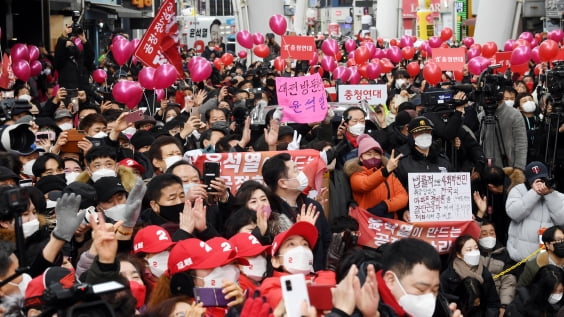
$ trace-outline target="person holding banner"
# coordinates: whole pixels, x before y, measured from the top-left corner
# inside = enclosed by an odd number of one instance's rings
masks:
[[[407,192],[393,172],[397,167],[402,154],[395,156],[393,149],[390,158],[386,158],[380,144],[367,134],[362,134],[357,138],[358,148],[358,158],[347,161],[344,168],[349,177],[353,196],[359,207],[366,209],[373,214],[377,216],[391,218],[397,218],[395,212],[407,206],[408,202],[408,196]]]

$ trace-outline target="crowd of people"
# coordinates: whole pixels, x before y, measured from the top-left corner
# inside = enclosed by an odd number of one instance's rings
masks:
[[[308,75],[309,61],[287,60],[283,71],[264,61],[247,64],[243,58],[214,69],[210,79],[193,84],[188,73],[169,87],[161,101],[154,90],[146,90],[141,102],[132,110],[114,99],[110,87],[119,80],[136,80],[142,64],[116,65],[109,51],[97,63],[109,76],[104,84],[95,84],[90,77],[95,68],[92,46],[84,34],[73,35],[70,27],[60,36],[53,56],[42,52],[43,73],[3,91],[0,166],[0,307],[5,316],[32,316],[91,311],[107,316],[284,316],[289,305],[299,305],[303,316],[556,316],[564,305],[564,195],[560,193],[561,149],[556,137],[564,128],[558,102],[542,93],[542,83],[531,68],[525,74],[505,74],[511,83],[496,90],[493,106],[496,129],[487,128],[493,114],[472,98],[473,92],[450,85],[455,91],[453,104],[445,109],[422,103],[424,93],[434,90],[421,75],[410,76],[403,62],[376,80],[363,79],[362,83],[387,85],[387,103],[349,105],[341,113],[331,109],[323,121],[306,124],[282,123],[276,108],[276,77]],[[375,249],[358,245],[359,224],[348,212],[358,207],[375,216],[410,222],[408,174],[417,172],[469,172],[472,180],[473,220],[481,227],[479,236],[461,235],[452,244],[450,256],[439,256],[434,247],[420,239],[405,238]],[[211,153],[246,152],[275,151],[257,173],[263,181],[247,180],[233,192],[221,175],[205,182],[204,172],[195,166],[194,158]],[[285,286],[280,277],[301,273],[308,284],[331,288],[330,310],[298,302],[285,303]],[[302,149],[316,149],[327,166],[326,188],[310,191],[309,179],[292,158],[291,152]],[[205,56],[213,60],[225,53],[212,42]],[[118,282],[120,287],[93,295],[105,282]],[[257,109],[268,109],[258,124],[248,114]],[[183,48],[181,53],[185,67],[196,52]],[[476,86],[476,77],[465,71],[461,82]],[[338,85],[328,72],[322,75],[326,87]],[[267,35],[267,44],[279,49],[274,35]],[[456,80],[451,72],[443,72],[444,83]],[[131,110],[144,111],[132,121]],[[348,57],[342,42],[341,63]],[[84,45],[77,49],[74,36]],[[419,53],[412,60],[424,62]]]

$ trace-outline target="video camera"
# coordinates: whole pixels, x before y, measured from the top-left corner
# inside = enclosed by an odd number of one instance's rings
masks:
[[[71,26],[72,31],[71,32],[69,35],[69,37],[76,36],[80,35],[84,33],[83,27],[79,24],[79,20],[81,15],[80,11],[73,11],[72,15],[72,19],[73,23]]]
[[[503,92],[504,88],[513,86],[512,80],[506,78],[503,74],[493,74],[493,70],[502,66],[498,64],[490,66],[481,73],[478,80],[478,86],[474,93],[474,101],[479,103],[484,109],[486,116],[494,116],[499,102],[503,99]]]
[[[564,86],[564,61],[554,61],[553,63],[554,67],[551,69],[546,71],[546,75],[541,75],[541,81],[545,81],[545,86],[552,100],[552,114],[560,114],[564,112],[564,102],[563,98]]]
[[[93,285],[84,283],[78,283],[69,288],[65,288],[59,283],[53,283],[47,287],[41,296],[31,297],[26,299],[24,305],[24,309],[38,308],[42,311],[40,316],[51,316],[55,314],[60,317],[69,317],[82,316],[86,317],[111,316],[115,315],[113,310],[107,302],[101,300],[100,295],[114,293],[125,289],[124,285],[115,281],[112,281]]]

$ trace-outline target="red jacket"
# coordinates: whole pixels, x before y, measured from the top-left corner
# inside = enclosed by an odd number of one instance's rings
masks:
[[[359,159],[354,159],[346,162],[344,169],[346,174],[349,175],[351,188],[354,200],[358,203],[358,206],[364,209],[372,208],[382,202],[385,202],[388,208],[388,212],[392,213],[402,209],[408,205],[408,193],[393,172],[386,177],[383,174],[383,168],[378,169],[374,168],[369,169],[360,165]]]
[[[278,305],[282,299],[282,293],[280,281],[280,277],[290,275],[289,273],[274,271],[273,276],[265,279],[262,283],[259,289],[262,296],[265,296],[269,304],[272,308],[274,310]],[[305,276],[306,281],[311,281],[311,283],[321,285],[336,285],[336,279],[335,272],[322,270]]]
[[[239,285],[243,291],[244,294],[248,294],[252,297],[254,293],[255,290],[260,286],[256,284],[256,282],[246,276],[242,274],[240,274],[239,279]]]

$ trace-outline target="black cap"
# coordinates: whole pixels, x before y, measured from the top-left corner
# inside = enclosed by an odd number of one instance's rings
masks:
[[[431,121],[427,118],[423,116],[419,116],[414,118],[410,121],[408,128],[409,133],[411,134],[424,131],[432,131],[433,129],[433,125]]]
[[[13,115],[17,115],[22,113],[27,112],[31,113],[31,109],[32,107],[30,103],[25,100],[17,100],[17,98],[14,102],[14,105],[11,113],[12,117]]]
[[[80,209],[84,209],[97,204],[98,200],[96,189],[92,185],[85,183],[75,181],[67,186],[61,191],[51,192],[48,194],[48,198],[53,201],[55,201],[59,198],[65,193],[73,193],[81,196]]]
[[[543,163],[539,161],[533,161],[526,166],[524,171],[528,182],[531,184],[536,180],[540,178],[547,178],[549,177],[548,170],[547,166]]]
[[[150,132],[143,130],[139,130],[131,137],[130,141],[133,146],[134,146],[135,150],[139,150],[141,148],[145,146],[149,146],[154,142],[155,138]]]
[[[0,166],[0,181],[4,181],[10,179],[14,179],[16,183],[20,180],[19,176],[12,170],[4,166]]]
[[[66,182],[64,178],[57,175],[48,175],[40,178],[38,182],[34,186],[39,189],[44,194],[46,194],[52,191],[61,191],[67,186]]]
[[[114,194],[121,192],[126,192],[126,191],[122,184],[120,179],[117,177],[104,177],[94,182],[94,187],[97,193],[99,202],[105,202],[109,200]]]

